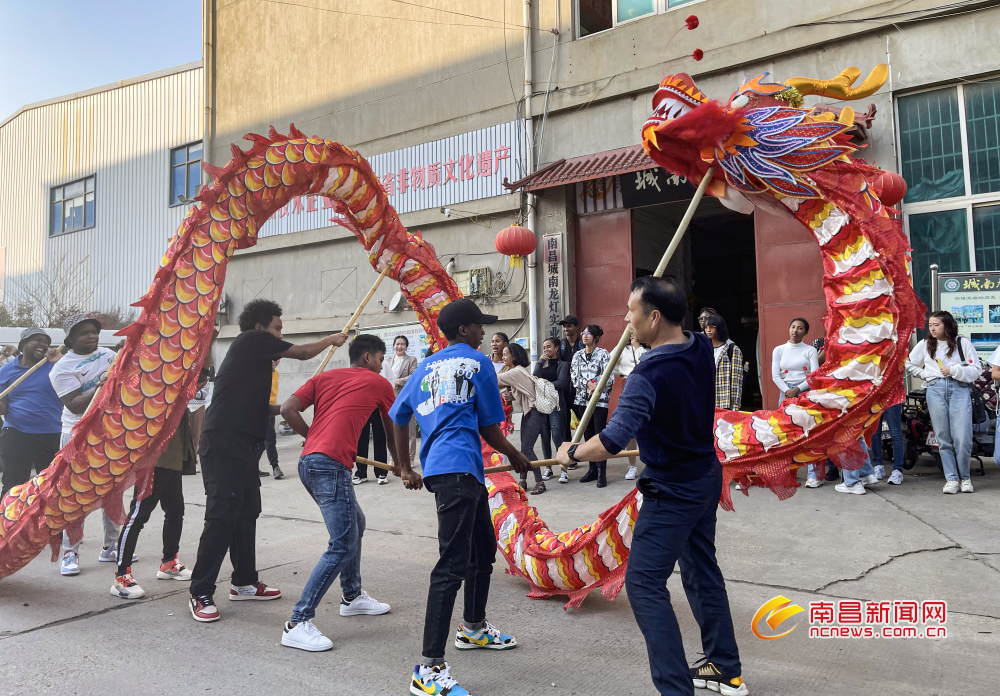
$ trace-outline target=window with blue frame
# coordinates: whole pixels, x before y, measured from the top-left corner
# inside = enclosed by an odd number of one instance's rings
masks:
[[[677,7],[688,4],[698,0],[576,0],[577,39],[611,29],[623,23],[649,16],[666,12]]]
[[[96,205],[96,176],[92,175],[88,177],[55,187],[50,190],[50,210],[49,235],[54,236],[90,228],[95,225]]]
[[[987,80],[979,82],[969,82],[898,97],[896,105],[899,135],[900,171],[909,188],[901,206],[913,253],[913,276],[918,295],[930,306],[929,265],[937,263],[941,272],[1000,270],[1000,81]]]
[[[170,206],[183,204],[185,199],[192,199],[197,195],[201,181],[202,144],[200,141],[171,150],[170,157]]]

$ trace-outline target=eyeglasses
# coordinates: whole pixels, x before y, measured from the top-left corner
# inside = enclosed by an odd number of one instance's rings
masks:
[[[591,332],[585,330],[581,332],[581,336],[588,336],[592,335]]]

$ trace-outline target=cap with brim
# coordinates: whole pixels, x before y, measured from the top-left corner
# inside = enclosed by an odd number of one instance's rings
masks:
[[[484,325],[495,324],[498,320],[498,316],[484,314],[472,300],[466,299],[461,299],[450,302],[440,312],[437,319],[438,326],[442,329],[453,329],[467,324],[476,323]]]
[[[18,345],[18,351],[21,351],[24,343],[33,336],[40,335],[48,337],[47,332],[40,328],[28,328],[21,333]]]
[[[79,314],[66,319],[63,324],[63,331],[64,329],[66,339],[68,339],[73,330],[78,326],[86,322],[92,323],[99,333],[102,328],[100,321],[92,317],[85,314]]]
[[[573,315],[567,315],[563,320],[558,323],[561,325],[579,325],[579,321],[577,317]]]

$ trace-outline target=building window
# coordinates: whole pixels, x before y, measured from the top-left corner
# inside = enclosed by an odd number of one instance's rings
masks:
[[[50,235],[54,236],[93,227],[95,223],[95,175],[66,184],[52,188],[50,196],[51,219],[50,224]]]
[[[201,184],[202,142],[197,142],[171,150],[170,160],[171,164],[170,181],[170,206],[183,204],[182,198],[193,199],[197,194]]]
[[[616,26],[636,19],[664,12],[697,0],[576,0],[577,18],[577,37],[580,38],[611,29]]]
[[[897,103],[900,170],[909,187],[901,208],[913,251],[914,284],[921,299],[930,307],[929,264],[937,263],[941,272],[1000,270],[1000,104],[1000,86],[994,80],[961,84],[899,97]]]

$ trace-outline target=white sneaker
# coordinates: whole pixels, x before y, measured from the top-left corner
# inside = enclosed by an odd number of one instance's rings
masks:
[[[879,483],[880,479],[874,474],[872,475],[868,475],[861,478],[861,483],[865,486],[871,486]]]
[[[860,481],[850,486],[843,483],[838,484],[834,487],[837,492],[854,494],[858,495],[862,495],[866,493],[863,481]]]
[[[71,551],[63,555],[60,564],[60,573],[64,576],[73,576],[79,574],[79,559],[77,554]]]
[[[139,586],[130,573],[120,577],[116,577],[115,581],[110,590],[110,595],[125,599],[137,599],[143,597],[145,594],[144,590]]]
[[[311,620],[297,623],[293,628],[288,622],[284,626],[281,643],[285,646],[312,652],[320,652],[332,649],[333,643],[317,628],[313,624]]]
[[[897,485],[901,485],[903,482],[903,477],[902,472],[898,470],[894,470],[890,476],[887,482],[888,484]]]
[[[118,563],[118,549],[116,545],[102,550],[99,555],[98,562],[111,562]],[[138,556],[133,553],[132,561],[133,563],[138,561]]]
[[[874,475],[877,480],[882,480],[885,476],[885,472],[884,465],[876,465],[874,468]]]
[[[948,494],[955,494],[959,493],[959,481],[947,481],[943,488],[943,493]]]
[[[387,476],[379,476],[381,477],[376,477],[378,481],[378,485],[386,485],[390,482],[389,481]]]
[[[553,475],[551,467],[545,466],[541,468],[541,477],[544,482],[551,479]]]
[[[817,488],[823,485],[824,481],[819,480],[814,478],[811,478],[806,481],[805,486],[807,488]]]
[[[969,479],[961,480],[960,489],[962,493],[973,493],[974,489],[970,478]]]
[[[362,590],[361,594],[349,603],[342,599],[340,606],[340,616],[368,615],[380,615],[388,613],[391,609],[389,604],[379,602],[370,596],[366,591]]]
[[[635,480],[637,473],[637,467],[633,465],[634,466],[630,466],[625,476],[625,480]]]
[[[564,469],[560,474],[559,481],[559,483],[567,483],[569,482],[569,478],[567,473]]]
[[[352,484],[355,485],[359,485],[367,481],[367,478],[362,478],[356,475],[352,477]]]

